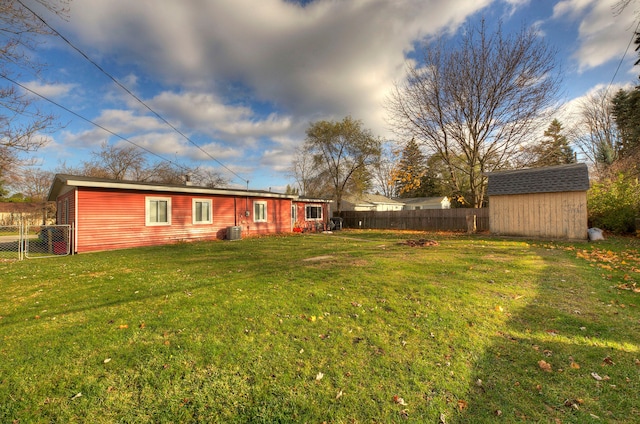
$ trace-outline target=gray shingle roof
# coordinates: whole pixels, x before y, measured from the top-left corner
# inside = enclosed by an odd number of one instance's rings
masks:
[[[488,185],[487,192],[488,196],[495,195],[560,192],[573,191],[585,191],[589,189],[589,178],[587,165],[583,163],[563,165],[549,167],[533,168],[496,172],[488,174]]]

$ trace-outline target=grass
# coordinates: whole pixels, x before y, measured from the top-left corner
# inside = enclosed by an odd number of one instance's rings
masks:
[[[302,235],[248,239],[234,242],[205,242],[15,262],[0,262],[0,422],[106,422],[151,423],[188,422],[250,422],[367,423],[408,422],[455,423],[532,422],[571,423],[640,421],[640,315],[635,284],[640,277],[639,240],[616,239],[594,244],[539,242],[456,235],[371,231],[346,231],[328,235]],[[422,238],[437,239],[438,246],[409,247],[401,241]]]

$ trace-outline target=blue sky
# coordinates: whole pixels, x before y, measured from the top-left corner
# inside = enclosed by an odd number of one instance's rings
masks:
[[[609,86],[618,68],[611,90],[636,83],[640,68],[632,68],[637,55],[630,47],[624,62],[620,63],[637,24],[632,6],[616,17],[612,9],[618,0],[318,0],[301,2],[278,0],[156,0],[72,0],[66,21],[41,9],[34,0],[23,0],[50,24],[163,117],[218,161],[212,160],[133,99],[61,39],[49,38],[33,53],[49,65],[39,77],[22,74],[21,83],[93,121],[159,155],[181,163],[216,169],[235,186],[249,186],[253,189],[283,190],[292,180],[286,175],[295,148],[303,143],[308,124],[321,119],[340,120],[348,115],[363,121],[364,126],[383,139],[393,139],[386,120],[384,101],[395,81],[402,80],[406,59],[421,40],[441,34],[457,35],[465,23],[483,18],[490,23],[502,21],[505,31],[516,31],[524,25],[535,27],[541,37],[558,50],[558,61],[563,73],[564,114],[593,89]],[[50,144],[36,153],[41,168],[53,170],[64,162],[72,166],[87,158],[105,141],[115,144],[127,143],[54,106],[50,108],[66,126],[50,136]]]

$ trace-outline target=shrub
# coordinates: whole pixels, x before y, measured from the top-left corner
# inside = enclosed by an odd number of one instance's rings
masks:
[[[617,233],[626,233],[633,232],[635,228],[635,218],[640,216],[640,185],[636,178],[629,178],[622,174],[619,174],[616,179],[609,179],[601,183],[593,184],[588,193],[588,205],[589,225]]]

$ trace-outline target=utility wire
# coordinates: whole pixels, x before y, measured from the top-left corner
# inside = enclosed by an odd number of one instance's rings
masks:
[[[112,135],[137,147],[158,158],[184,170],[188,170],[189,169],[160,155],[136,143],[125,137],[120,135],[109,129],[81,115],[66,107],[43,95],[33,90],[18,82],[3,74],[0,74],[1,77],[21,88],[60,108],[73,115],[99,128]]]
[[[640,28],[640,20],[639,20],[635,30],[632,34],[631,38],[620,61],[619,62],[612,78],[604,93],[603,100],[607,97],[608,92],[613,83],[622,64],[634,39],[637,37],[638,31]]]
[[[19,3],[66,43],[75,50],[102,73],[110,79],[128,94],[131,96],[148,110],[191,144],[226,170],[247,184],[247,188],[250,181],[245,179],[225,165],[206,151],[200,146],[149,106],[141,99],[121,83],[113,76],[98,64],[57,30],[51,26],[41,17],[34,11],[23,3],[22,0],[15,0]]]

